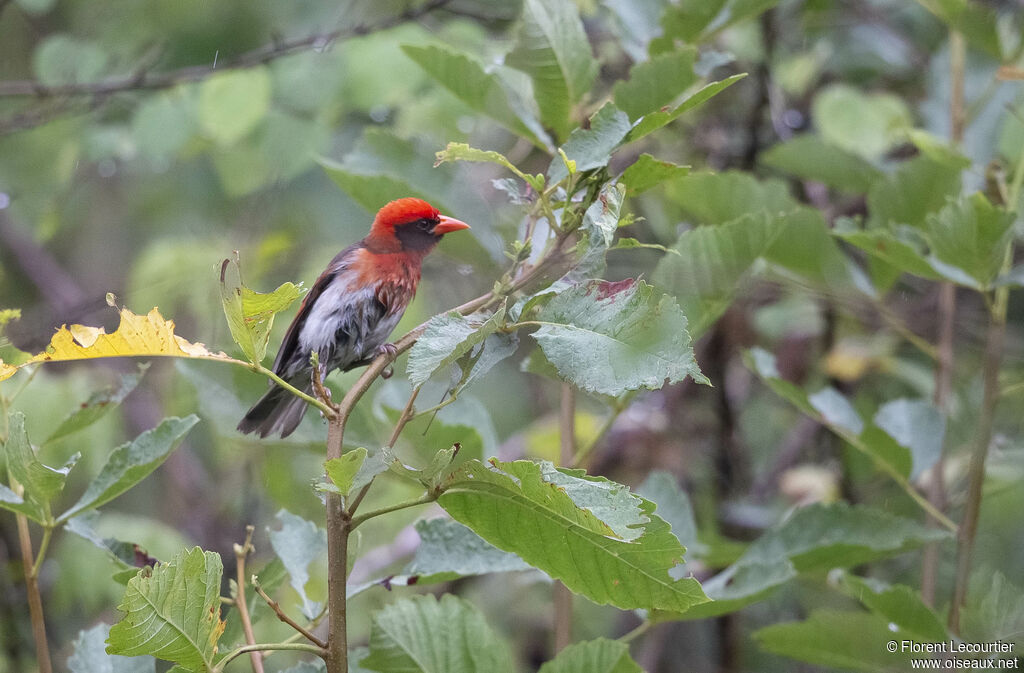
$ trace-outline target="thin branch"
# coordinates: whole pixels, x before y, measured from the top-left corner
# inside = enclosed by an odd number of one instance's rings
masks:
[[[559,415],[560,457],[560,464],[569,468],[576,452],[575,399],[575,391],[571,384],[562,382],[561,387],[560,411]],[[572,644],[572,592],[561,582],[556,581],[553,586],[554,650],[556,654]]]
[[[954,284],[947,281],[940,285],[938,310],[939,332],[935,378],[934,403],[943,414],[948,416],[954,361],[954,324],[956,312],[956,290]],[[950,108],[951,140],[955,147],[962,144],[966,121],[965,94],[965,70],[966,46],[962,34],[955,30],[950,32],[950,61],[951,95]],[[931,543],[925,549],[922,563],[921,582],[922,598],[926,605],[934,605],[940,551],[938,543]],[[928,500],[936,509],[943,510],[946,506],[946,490],[944,480],[945,454],[941,451],[938,459],[930,472],[928,486]]]
[[[242,646],[237,648],[230,653],[216,665],[213,669],[215,673],[220,673],[226,665],[238,657],[251,652],[274,651],[300,651],[312,653],[323,658],[325,654],[324,650],[314,645],[303,643],[285,643],[261,643]]]
[[[364,513],[360,515],[352,517],[349,527],[350,530],[354,529],[369,519],[389,513],[416,506],[433,502],[437,500],[439,492],[428,492],[416,499],[397,503]]]
[[[268,605],[274,612],[278,619],[291,627],[304,637],[314,644],[322,648],[326,649],[327,645],[308,630],[300,625],[289,617],[283,610],[278,602],[271,598],[264,590],[255,575],[251,579],[252,586],[257,593]]]
[[[48,646],[42,602],[38,582],[38,576],[33,557],[31,537],[27,517],[19,512],[16,516],[19,540],[25,577],[30,616],[36,651],[38,668],[40,673],[52,673],[52,666]]]
[[[144,69],[125,75],[89,82],[47,86],[36,80],[19,80],[0,82],[0,97],[103,97],[126,91],[153,90],[169,88],[182,83],[198,81],[222,71],[249,68],[265,64],[285,56],[311,50],[321,50],[336,42],[382,31],[421,17],[447,4],[452,0],[430,0],[424,4],[383,20],[375,24],[350,26],[331,31],[314,33],[297,39],[272,42],[229,59],[219,59],[217,63],[185,67],[160,73],[153,73]]]
[[[242,545],[234,544],[234,550],[236,561],[236,574],[237,594],[235,605],[238,612],[247,644],[252,646],[256,643],[244,590],[246,578],[245,571],[246,561],[248,554],[255,550],[251,542],[254,530],[253,525],[246,525],[246,538]],[[257,651],[250,652],[252,668],[254,673],[263,673],[262,655]]]

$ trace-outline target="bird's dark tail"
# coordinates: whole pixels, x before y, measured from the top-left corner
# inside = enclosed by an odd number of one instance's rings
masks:
[[[244,434],[255,433],[261,438],[276,433],[283,438],[291,434],[302,421],[307,405],[306,401],[292,394],[279,386],[274,385],[247,413],[236,428]],[[306,386],[297,386],[305,392],[312,392],[307,376]]]

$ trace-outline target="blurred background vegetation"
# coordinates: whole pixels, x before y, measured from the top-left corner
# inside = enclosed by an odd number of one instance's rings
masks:
[[[543,173],[551,158],[471,108],[428,76],[400,47],[447,45],[494,63],[510,49],[520,7],[513,1],[298,0],[136,1],[0,0],[0,307],[22,310],[0,336],[0,358],[40,350],[61,324],[117,325],[105,294],[140,314],[157,305],[184,337],[232,352],[216,284],[220,260],[240,250],[246,284],[265,291],[286,280],[312,281],[336,251],[363,236],[384,195],[418,194],[473,226],[472,236],[449,237],[425,264],[422,288],[396,334],[489,289],[506,263],[502,251],[517,235],[522,210],[491,182],[505,175],[488,164],[432,166],[435,152],[452,140],[502,152],[525,170]],[[702,32],[698,74],[750,73],[703,108],[616,155],[611,168],[620,170],[643,152],[700,170],[739,170],[767,179],[762,190],[735,189],[738,212],[755,211],[777,195],[815,206],[829,220],[866,213],[865,189],[838,188],[816,174],[836,162],[821,146],[841,149],[871,169],[887,172],[918,153],[941,153],[951,135],[949,27],[940,19],[953,3],[898,0],[759,0],[675,4],[667,0],[578,0],[579,10],[601,69],[593,92],[573,113],[584,120],[671,24],[713,10],[719,21]],[[635,487],[655,468],[670,472],[690,495],[705,554],[697,576],[723,566],[793,504],[845,498],[920,519],[919,510],[859,454],[769,391],[741,361],[740,350],[756,345],[774,352],[783,377],[809,387],[831,381],[865,414],[896,396],[933,397],[933,363],[907,342],[907,332],[936,342],[938,285],[904,276],[878,305],[837,296],[828,285],[768,270],[738,284],[738,297],[696,344],[697,360],[715,388],[685,383],[638,396],[601,438],[589,469]],[[230,558],[248,523],[256,524],[257,565],[272,558],[267,532],[282,508],[317,522],[323,509],[309,483],[321,475],[323,425],[315,414],[287,441],[254,441],[235,432],[235,423],[266,386],[258,376],[215,364],[155,362],[119,409],[78,435],[46,445],[42,459],[56,465],[78,450],[93,474],[111,449],[168,416],[197,413],[204,419],[162,469],[105,510],[100,531],[138,543],[159,559],[196,544]],[[1017,63],[1021,45],[1018,1],[973,2],[965,19],[967,123],[960,150],[971,162],[962,175],[968,190],[986,189],[986,176],[1012,170],[1024,142],[1019,82],[996,77],[1000,65]],[[848,601],[821,583],[798,581],[735,616],[658,626],[637,646],[636,658],[648,671],[797,671],[792,661],[766,653],[748,635],[759,627]],[[520,370],[519,360],[505,361],[425,429],[405,434],[410,453],[421,435],[469,425],[485,456],[557,458],[558,384]],[[1011,302],[1003,374],[1008,393],[999,409],[974,564],[1024,585],[1024,448],[1021,444],[1021,305]],[[58,663],[79,630],[113,616],[121,592],[101,552],[75,536],[59,534],[41,578]],[[550,586],[531,575],[462,580],[448,588],[470,598],[514,644],[523,671],[550,657]],[[958,306],[947,482],[959,494],[982,392],[980,375],[987,317],[979,295],[967,293]],[[134,361],[47,367],[18,397],[14,407],[27,413],[30,435],[41,437],[94,392],[136,368]],[[0,515],[0,673],[33,670],[33,656],[13,519]],[[634,238],[668,247],[702,217],[691,210],[693,183],[672,182],[628,201]],[[416,542],[410,513],[362,530],[355,582],[401,567]],[[380,444],[404,398],[401,360],[394,379],[377,386],[346,438],[353,444]],[[633,616],[577,600],[576,638],[619,635],[637,624]],[[611,252],[607,279],[650,276],[663,251],[636,249]],[[366,612],[390,599],[385,591],[362,593],[351,611],[354,643],[366,638]],[[607,412],[600,401],[583,399],[576,416],[582,444],[597,432]],[[887,578],[919,586],[920,557],[903,556],[884,563]],[[944,545],[939,569],[940,605],[952,581],[952,544]],[[804,132],[812,139],[792,157],[771,148]],[[322,572],[313,572],[310,594],[323,597]],[[344,391],[354,375],[336,375],[331,385]],[[287,324],[275,324],[274,348]]]

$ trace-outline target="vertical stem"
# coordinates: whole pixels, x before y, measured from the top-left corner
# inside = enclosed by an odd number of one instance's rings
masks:
[[[935,373],[934,403],[943,415],[948,415],[949,401],[952,388],[952,373],[954,361],[954,324],[956,309],[955,285],[944,281],[940,287],[938,310],[939,314],[939,334],[937,367]],[[951,95],[950,106],[951,140],[954,147],[962,144],[966,121],[966,110],[964,89],[966,48],[962,34],[955,30],[950,32],[950,65]],[[921,574],[921,595],[926,605],[934,605],[940,550],[939,543],[931,543],[925,548]],[[944,510],[946,505],[946,490],[944,480],[945,456],[941,455],[929,473],[928,499],[938,510]],[[935,526],[934,519],[928,519],[928,526]]]
[[[255,645],[256,642],[249,613],[245,591],[246,575],[245,571],[247,555],[254,549],[251,543],[254,528],[250,524],[246,529],[246,537],[243,545],[234,545],[234,551],[236,558],[236,576],[237,592],[235,602],[235,606],[238,611],[247,645]],[[262,662],[262,654],[258,651],[251,651],[250,656],[253,673],[264,673]]]
[[[979,518],[986,459],[993,431],[995,409],[999,394],[998,377],[1005,335],[1005,301],[1001,302],[997,300],[990,317],[983,371],[984,385],[983,401],[974,445],[969,466],[969,481],[965,513],[959,527],[954,592],[948,623],[950,630],[955,634],[959,634],[960,620],[960,611],[966,596],[970,572],[971,559]]]
[[[32,544],[27,517],[20,513],[16,515],[19,539],[25,576],[30,616],[36,650],[39,673],[52,673],[52,665],[49,653],[41,598],[38,582],[38,567],[33,556]]]
[[[326,493],[326,508],[328,547],[328,606],[327,673],[348,673],[347,623],[347,578],[349,527],[350,520],[341,496],[333,493]],[[342,456],[342,450],[345,418],[339,415],[331,419],[328,426],[327,460]]]
[[[575,392],[571,384],[563,383],[561,387],[560,420],[560,463],[564,466],[571,466],[575,453],[576,440],[575,425]],[[554,652],[559,652],[571,643],[572,619],[572,594],[565,585],[560,582],[555,582],[553,589],[554,625]]]

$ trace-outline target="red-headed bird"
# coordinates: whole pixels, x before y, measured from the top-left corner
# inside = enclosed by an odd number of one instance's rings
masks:
[[[284,337],[272,370],[291,385],[308,393],[312,391],[310,355],[317,351],[323,377],[335,369],[345,371],[368,364],[389,345],[387,339],[414,296],[421,274],[422,261],[444,234],[469,228],[464,222],[438,214],[438,210],[425,201],[414,198],[403,198],[389,203],[379,210],[366,237],[338,254],[314,283]],[[248,412],[237,427],[243,433],[257,433],[261,438],[277,432],[283,438],[292,433],[302,420],[307,402],[272,383],[272,387]]]

